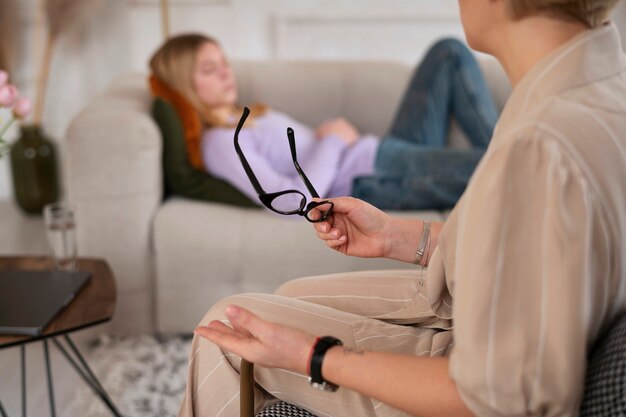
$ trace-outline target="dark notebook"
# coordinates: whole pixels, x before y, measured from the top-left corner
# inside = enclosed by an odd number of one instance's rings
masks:
[[[68,305],[91,278],[91,273],[80,271],[19,271],[8,270],[0,272],[0,335],[21,335],[36,336],[41,335],[44,329],[63,308]]]

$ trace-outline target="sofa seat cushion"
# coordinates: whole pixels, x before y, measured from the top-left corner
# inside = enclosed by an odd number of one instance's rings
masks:
[[[156,263],[157,323],[161,332],[174,333],[183,329],[190,333],[212,304],[227,296],[244,292],[258,292],[271,293],[280,285],[289,280],[306,276],[327,274],[348,271],[381,270],[415,268],[414,265],[386,259],[369,259],[346,256],[330,249],[319,239],[310,223],[298,216],[282,216],[266,211],[215,203],[200,202],[179,198],[171,198],[160,207],[154,220],[153,237]],[[443,220],[444,214],[431,211],[415,212],[407,211],[393,213],[407,218],[423,218],[431,220]]]

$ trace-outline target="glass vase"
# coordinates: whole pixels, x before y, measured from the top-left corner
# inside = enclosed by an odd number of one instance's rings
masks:
[[[23,125],[21,129],[21,134],[17,141],[11,146],[10,154],[14,193],[17,204],[25,212],[31,214],[41,214],[43,207],[47,204],[57,201],[59,197],[59,188],[57,154],[54,143],[45,136],[40,126],[36,125]]]

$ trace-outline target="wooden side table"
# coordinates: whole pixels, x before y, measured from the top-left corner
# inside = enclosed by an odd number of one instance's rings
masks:
[[[21,354],[22,414],[26,417],[26,374],[25,345],[29,343],[39,341],[43,342],[51,415],[56,417],[53,388],[53,379],[51,373],[48,346],[49,338],[83,379],[102,400],[116,417],[121,417],[121,415],[77,348],[71,339],[69,333],[109,321],[112,317],[115,309],[116,299],[116,289],[115,280],[111,270],[106,261],[101,259],[81,258],[79,262],[79,270],[91,272],[92,277],[88,284],[80,291],[72,302],[48,325],[40,336],[0,336],[0,349],[16,346],[20,346]],[[54,262],[49,256],[15,256],[13,257],[0,257],[0,270],[50,270],[54,268]],[[0,400],[0,416],[7,417],[7,415]],[[69,348],[65,347],[58,338],[62,338]]]

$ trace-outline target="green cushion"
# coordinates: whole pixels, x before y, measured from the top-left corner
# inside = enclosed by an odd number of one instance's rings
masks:
[[[229,183],[221,179],[213,177],[205,171],[193,168],[188,162],[184,138],[184,132],[181,121],[173,106],[159,97],[153,102],[152,113],[153,117],[162,132],[163,144],[164,197],[172,194],[196,200],[209,201],[247,207],[259,207],[258,205]]]

